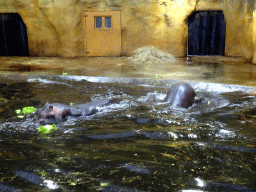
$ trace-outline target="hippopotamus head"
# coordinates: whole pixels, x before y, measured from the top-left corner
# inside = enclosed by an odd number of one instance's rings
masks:
[[[174,106],[186,108],[190,107],[195,101],[196,92],[195,91],[189,84],[185,83],[178,83],[180,84],[176,84],[169,89],[166,96],[164,100],[164,102],[167,102],[173,105]]]
[[[37,123],[45,125],[46,124],[56,124],[63,120],[66,116],[71,115],[69,107],[66,105],[58,103],[51,103],[53,104],[46,103],[44,107],[38,110],[37,110],[35,119],[33,120]]]

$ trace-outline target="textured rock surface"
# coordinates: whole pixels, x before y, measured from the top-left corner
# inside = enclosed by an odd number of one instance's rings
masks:
[[[85,56],[84,30],[83,26],[84,24],[82,10],[100,11],[121,10],[122,40],[122,55],[131,55],[135,49],[149,45],[178,57],[185,56],[187,49],[187,40],[188,32],[187,19],[193,11],[206,10],[222,10],[225,16],[226,24],[226,39],[225,56],[239,56],[251,59],[256,63],[255,40],[255,23],[253,15],[255,1],[250,0],[156,0],[2,0],[0,3],[0,12],[15,12],[20,14],[27,28],[30,55],[35,56],[64,56],[68,57],[81,56]]]

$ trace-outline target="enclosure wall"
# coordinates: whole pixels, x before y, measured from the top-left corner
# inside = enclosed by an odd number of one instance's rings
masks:
[[[61,56],[65,57],[86,56],[84,21],[83,10],[100,11],[121,11],[121,37],[122,35],[121,55],[131,55],[135,49],[143,46],[150,45],[179,57],[186,56],[187,52],[188,29],[187,22],[189,17],[193,12],[203,10],[218,10],[223,11],[226,23],[225,50],[224,55],[229,56],[243,57],[255,61],[255,42],[253,39],[255,31],[253,15],[255,0],[163,0],[60,0],[4,0],[0,2],[0,13],[19,13],[27,28],[28,38],[29,52],[31,56]]]

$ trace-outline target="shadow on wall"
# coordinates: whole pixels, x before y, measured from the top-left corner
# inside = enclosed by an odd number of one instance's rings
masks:
[[[19,14],[15,13],[0,13],[0,56],[29,56],[27,33],[26,27],[22,19]]]

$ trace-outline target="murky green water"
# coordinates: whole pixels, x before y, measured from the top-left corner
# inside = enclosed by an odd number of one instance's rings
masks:
[[[255,113],[256,101],[255,88],[239,86],[190,82],[196,90],[197,96],[203,100],[188,109],[175,108],[161,102],[165,96],[166,89],[176,81],[102,78],[77,76],[37,76],[25,75],[21,76],[1,76],[0,107],[0,154],[1,158],[0,185],[0,191],[129,191],[187,191],[191,190],[200,191],[254,191],[256,184],[256,175],[255,171],[256,161],[256,126]],[[37,132],[38,125],[33,122],[34,114],[30,114],[21,120],[14,111],[27,106],[42,107],[47,101],[51,103],[57,102],[67,104],[74,103],[78,104],[101,98],[116,98],[120,103],[99,108],[99,112],[93,116],[83,117],[71,117],[57,125],[57,131],[49,134],[42,134]]]

